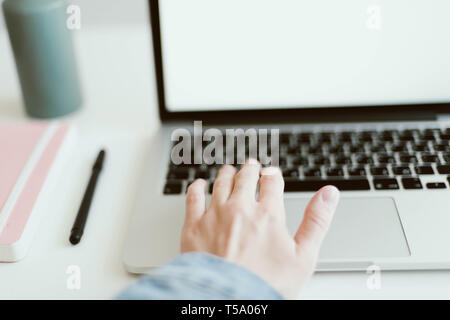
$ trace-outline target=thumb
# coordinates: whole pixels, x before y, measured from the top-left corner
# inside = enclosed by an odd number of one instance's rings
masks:
[[[299,250],[306,249],[307,252],[311,252],[318,255],[322,242],[325,237],[331,222],[339,200],[339,192],[337,188],[333,186],[325,186],[318,191],[310,201],[305,211],[303,220],[298,230],[295,235],[294,239],[297,244]]]

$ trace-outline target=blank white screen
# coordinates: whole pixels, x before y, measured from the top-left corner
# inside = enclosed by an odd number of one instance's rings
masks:
[[[162,0],[160,4],[160,12],[166,100],[168,111],[179,111],[263,108],[316,107],[442,102],[450,102],[450,0],[219,0]]]

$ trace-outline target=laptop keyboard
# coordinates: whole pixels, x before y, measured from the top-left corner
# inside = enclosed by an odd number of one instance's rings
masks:
[[[369,190],[428,189],[445,189],[450,181],[450,129],[431,128],[423,130],[418,129],[370,131],[314,132],[280,132],[280,148],[279,165],[285,180],[285,192],[313,192],[326,185],[334,185],[343,191]],[[169,195],[185,193],[190,183],[199,177],[208,181],[208,190],[211,194],[216,174],[221,165],[206,165],[186,164],[176,165],[169,163],[163,194]],[[431,181],[426,176],[436,178]]]

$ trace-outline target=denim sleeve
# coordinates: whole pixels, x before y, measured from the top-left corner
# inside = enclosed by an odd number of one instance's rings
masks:
[[[128,299],[136,300],[147,299],[199,299],[203,300],[214,299],[241,299],[245,300],[252,299],[282,299],[284,298],[267,283],[258,276],[248,270],[227,261],[214,255],[203,253],[187,253],[179,256],[166,265],[155,269],[150,273],[142,278],[136,283],[127,288],[120,294],[118,298],[123,300]]]

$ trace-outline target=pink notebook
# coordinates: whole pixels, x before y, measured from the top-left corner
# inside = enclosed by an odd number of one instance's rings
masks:
[[[69,156],[74,137],[73,131],[68,125],[54,122],[27,122],[25,123],[0,123],[0,148],[1,152],[0,163],[0,261],[5,262],[17,261],[25,256],[32,241],[35,232],[39,223],[42,212],[39,212],[39,203],[50,191],[51,180],[58,178],[55,173],[63,160]]]

